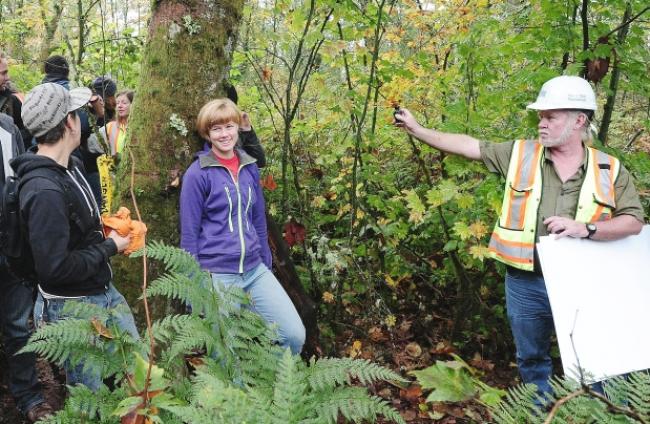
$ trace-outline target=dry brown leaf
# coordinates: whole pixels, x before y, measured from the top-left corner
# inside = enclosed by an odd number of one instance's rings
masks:
[[[408,355],[414,358],[416,358],[420,357],[422,353],[422,349],[419,344],[415,342],[410,342],[412,343],[407,344],[405,350]]]
[[[113,339],[114,337],[111,332],[101,321],[94,317],[91,319],[91,323],[95,331],[98,335],[107,339]]]

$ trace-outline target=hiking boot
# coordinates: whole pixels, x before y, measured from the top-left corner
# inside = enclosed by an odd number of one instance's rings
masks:
[[[46,402],[42,402],[31,408],[26,414],[28,419],[32,424],[42,419],[53,415],[54,411],[52,407]]]

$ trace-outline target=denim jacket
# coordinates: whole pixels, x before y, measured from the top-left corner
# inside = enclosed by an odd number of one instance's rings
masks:
[[[211,151],[200,152],[197,159],[189,167],[183,178],[180,201],[181,247],[193,255],[199,262],[202,267],[216,273],[245,273],[263,262],[270,270],[271,266],[271,253],[268,241],[264,199],[256,160],[238,148],[236,152],[240,159],[239,174],[237,182],[226,167],[220,164]]]

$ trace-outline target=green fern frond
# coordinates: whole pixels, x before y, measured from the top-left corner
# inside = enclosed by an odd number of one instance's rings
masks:
[[[78,424],[84,423],[118,424],[120,421],[119,417],[112,416],[112,412],[118,403],[125,395],[121,389],[117,389],[112,392],[105,386],[101,386],[97,392],[93,392],[85,386],[81,385],[69,387],[69,395],[63,409],[59,411],[53,416],[38,422],[46,424]]]
[[[279,363],[274,387],[272,404],[270,412],[273,422],[279,424],[298,422],[304,415],[305,411],[305,399],[307,384],[304,380],[304,373],[300,370],[304,366],[299,357],[293,356],[288,348],[286,349]]]
[[[151,259],[155,259],[162,262],[168,271],[186,272],[190,274],[197,272],[201,272],[200,266],[192,256],[192,255],[182,249],[176,247],[170,246],[158,241],[153,241],[147,244],[147,257]],[[144,250],[138,250],[130,255],[131,258],[135,258],[142,257]]]
[[[398,423],[405,424],[405,422],[399,413],[384,400],[374,396],[369,396],[367,392],[364,388],[354,387],[340,387],[328,392],[321,397],[317,397],[314,407],[318,414],[308,422],[321,423],[336,423],[340,414],[348,420],[355,422],[361,422],[368,421],[375,422],[377,416],[383,416],[387,419]]]
[[[626,399],[628,400],[630,407],[642,416],[646,421],[650,421],[650,375],[646,370],[641,372],[635,372],[628,376],[625,393]]]
[[[543,414],[542,410],[536,405],[534,399],[537,399],[537,389],[535,385],[519,385],[509,390],[505,398],[492,410],[493,418],[497,424],[508,424],[529,423],[539,422],[540,418]]]
[[[314,362],[310,368],[309,383],[311,387],[317,390],[322,390],[342,385],[350,384],[351,378],[356,378],[363,384],[370,384],[378,380],[401,382],[405,381],[401,376],[386,368],[373,363],[367,360],[347,358],[324,358]]]

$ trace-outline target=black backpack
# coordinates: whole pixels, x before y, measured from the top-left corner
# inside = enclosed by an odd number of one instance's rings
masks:
[[[20,189],[29,181],[36,178],[44,178],[52,181],[56,181],[65,197],[71,221],[75,223],[81,227],[81,222],[75,211],[74,204],[78,200],[62,176],[45,168],[37,168],[20,177],[16,176],[9,176],[4,185],[0,202],[0,251],[7,263],[9,271],[20,279],[37,282],[33,257],[29,241],[28,230],[20,209]]]

